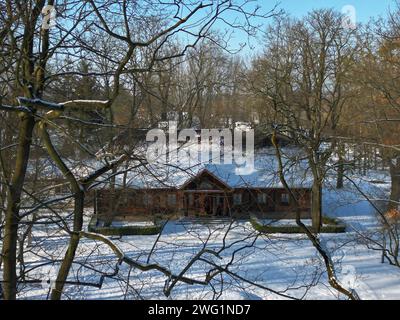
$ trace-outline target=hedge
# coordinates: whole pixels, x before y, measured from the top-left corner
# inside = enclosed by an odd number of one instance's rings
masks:
[[[254,229],[259,232],[264,233],[277,233],[288,234],[305,233],[299,226],[295,225],[289,225],[285,226],[285,225],[276,226],[270,225],[264,225],[255,217],[250,217],[250,221]],[[346,225],[336,219],[328,217],[323,217],[323,225],[321,229],[321,233],[344,233],[346,229]],[[315,232],[315,230],[311,227],[308,228],[312,231],[310,232]]]
[[[162,224],[156,223],[152,226],[133,226],[111,227],[97,227],[97,218],[92,217],[88,227],[88,232],[98,233],[107,236],[121,236],[144,235],[155,235],[159,234],[162,230]]]

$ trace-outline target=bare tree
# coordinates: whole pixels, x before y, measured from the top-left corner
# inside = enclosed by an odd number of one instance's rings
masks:
[[[172,4],[161,1],[88,1],[77,3],[73,1],[63,1],[60,5],[54,0],[26,1],[8,0],[2,3],[0,39],[2,51],[1,63],[2,79],[11,83],[12,91],[1,99],[0,111],[18,115],[18,137],[7,148],[15,148],[15,166],[9,170],[2,166],[7,196],[5,214],[4,237],[2,251],[4,295],[6,299],[15,299],[17,295],[17,257],[18,231],[21,220],[21,204],[26,196],[30,196],[25,187],[29,159],[36,125],[40,123],[41,138],[46,149],[69,183],[75,203],[73,224],[68,251],[63,259],[56,290],[51,294],[55,300],[61,297],[63,286],[75,255],[82,229],[82,213],[86,182],[78,182],[60,156],[46,129],[49,124],[54,125],[79,147],[93,156],[91,150],[63,130],[61,120],[65,110],[88,110],[109,110],[109,120],[113,121],[113,106],[122,91],[124,79],[130,75],[149,71],[159,62],[183,56],[187,50],[206,38],[212,39],[211,31],[216,21],[222,21],[235,28],[250,33],[258,27],[250,22],[254,17],[269,18],[274,12],[260,13],[259,9],[248,8],[249,1],[185,1]],[[104,87],[104,99],[90,99],[86,92],[83,98],[76,92],[68,94],[68,99],[49,90],[53,81],[67,76],[78,76],[86,80],[95,76]],[[105,36],[115,42],[115,51],[111,52],[95,46],[95,40]],[[182,35],[186,35],[187,41],[179,50],[164,50]],[[223,18],[229,11],[244,17],[244,24],[238,24]],[[79,59],[86,54],[93,63],[93,70],[79,64]],[[49,10],[54,7],[60,17],[53,28],[51,17]],[[108,63],[103,63],[103,69],[95,66],[102,59]],[[130,64],[135,54],[137,63],[134,67]],[[91,181],[104,169],[87,178]],[[80,123],[85,123],[86,119],[74,119]],[[143,26],[147,32],[136,32]],[[112,169],[109,163],[102,168]],[[47,17],[42,22],[42,12]],[[138,60],[146,55],[147,59]],[[151,28],[156,24],[160,27]]]
[[[301,20],[279,19],[272,25],[267,33],[265,54],[254,63],[254,73],[250,77],[250,83],[254,91],[262,100],[262,106],[270,111],[269,118],[264,120],[269,126],[278,124],[282,134],[286,134],[297,144],[306,149],[309,166],[314,178],[312,209],[313,226],[317,233],[321,228],[322,202],[322,186],[327,170],[327,163],[337,146],[336,132],[339,125],[342,112],[347,106],[348,100],[352,93],[349,89],[347,75],[354,61],[357,48],[354,31],[342,27],[341,20],[341,15],[331,10],[312,11],[308,16]]]

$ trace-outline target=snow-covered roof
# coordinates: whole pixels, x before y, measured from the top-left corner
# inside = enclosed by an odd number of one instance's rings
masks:
[[[254,166],[246,169],[234,163],[230,164],[199,163],[191,166],[186,163],[180,163],[178,159],[175,163],[163,164],[160,163],[137,167],[131,166],[126,175],[126,187],[141,189],[181,188],[189,181],[205,170],[211,173],[223,183],[227,185],[231,188],[284,188],[278,176],[278,164],[273,148],[258,150],[255,155]],[[299,159],[299,150],[290,149],[284,151],[285,156],[283,160],[284,164],[284,173],[288,183],[291,188],[311,188],[312,184],[312,177],[308,169],[307,161]],[[117,176],[116,182],[122,187],[124,177],[122,174]]]

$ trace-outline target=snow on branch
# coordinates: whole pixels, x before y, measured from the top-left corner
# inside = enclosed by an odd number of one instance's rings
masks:
[[[18,107],[5,105],[0,105],[0,110],[6,111],[17,112],[21,112],[30,113],[32,112],[28,108],[21,106],[16,106]]]
[[[103,101],[105,100],[71,100],[59,104],[62,106],[65,107],[80,109],[78,108],[105,108],[109,107],[110,102],[109,100]]]
[[[63,111],[63,106],[59,104],[47,101],[40,99],[31,99],[24,97],[17,97],[18,100],[21,105],[34,108],[38,108],[50,110],[54,110]]]
[[[1,105],[0,110],[13,111],[31,112],[28,107],[40,109],[44,109],[54,111],[62,111],[66,108],[73,108],[78,109],[85,108],[89,108],[93,109],[98,108],[107,108],[110,104],[110,100],[72,100],[64,102],[58,103],[51,102],[41,99],[32,99],[24,97],[18,97],[18,100],[21,106],[17,107],[5,106]]]

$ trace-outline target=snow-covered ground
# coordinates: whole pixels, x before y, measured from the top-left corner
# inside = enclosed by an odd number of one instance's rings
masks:
[[[257,219],[258,222],[265,226],[296,226],[296,221],[293,219],[282,219],[278,220],[270,219]],[[312,220],[310,219],[303,219],[302,221],[305,225],[310,226],[312,225]]]
[[[112,227],[125,227],[129,226],[140,227],[145,227],[154,226],[154,223],[151,221],[113,221],[112,223]]]
[[[286,299],[285,295],[296,298],[309,299],[338,299],[337,293],[328,285],[322,262],[315,250],[304,235],[283,235],[275,234],[267,236],[258,235],[247,221],[240,221],[230,226],[226,223],[208,224],[191,224],[174,221],[167,224],[156,245],[157,236],[134,236],[112,239],[123,251],[125,255],[142,263],[157,263],[177,274],[181,273],[193,257],[204,248],[219,252],[219,257],[209,253],[204,253],[203,258],[220,266],[229,265],[230,274],[219,275],[207,286],[178,283],[172,291],[170,299]],[[326,234],[321,236],[322,242],[329,250],[336,264],[339,279],[347,288],[354,288],[362,299],[400,299],[400,268],[381,263],[381,252],[369,249],[359,237],[364,233],[372,233],[380,227],[372,203],[365,199],[351,182],[347,182],[343,190],[335,190],[327,183],[323,199],[325,214],[340,218],[348,225],[348,232],[344,234]],[[90,240],[82,240],[69,280],[93,283],[99,283],[102,275],[108,274],[100,288],[85,286],[66,286],[64,299],[167,299],[163,293],[167,277],[157,271],[144,272],[130,267],[123,263],[117,274],[113,274],[118,261],[115,255],[106,245]],[[61,259],[66,248],[68,237],[48,229],[36,227],[34,233],[32,252],[25,255],[26,269],[34,268],[35,279],[44,279],[44,284],[26,285],[21,288],[20,298],[31,299],[42,299],[47,297],[50,285],[45,281],[54,279],[58,266],[38,267],[50,259]],[[372,177],[357,178],[356,185],[370,197],[375,204],[385,196],[390,186],[386,177],[378,182]],[[212,267],[203,261],[196,261],[184,275],[199,280],[204,280],[206,274]]]

